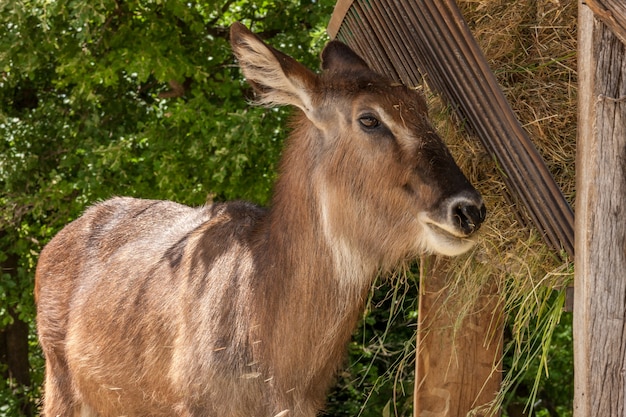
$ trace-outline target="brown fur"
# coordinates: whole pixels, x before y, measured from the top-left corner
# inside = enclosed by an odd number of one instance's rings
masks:
[[[105,416],[314,416],[323,405],[326,392],[344,356],[345,345],[358,318],[371,282],[380,269],[390,269],[409,256],[431,251],[455,254],[469,249],[467,239],[484,219],[484,207],[478,193],[471,187],[427,121],[424,100],[415,92],[396,85],[370,71],[361,59],[341,44],[332,42],[323,53],[324,72],[319,76],[262,42],[241,25],[234,25],[231,32],[233,48],[250,83],[258,90],[260,102],[300,107],[295,129],[286,146],[271,208],[265,209],[241,201],[191,208],[171,202],[116,198],[95,205],[61,231],[42,251],[36,275],[39,338],[46,358],[45,417],[82,415]],[[382,125],[370,129],[362,125],[364,115],[377,118]]]

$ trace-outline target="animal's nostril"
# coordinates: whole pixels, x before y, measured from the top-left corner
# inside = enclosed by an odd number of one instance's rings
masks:
[[[486,214],[486,207],[481,203],[480,207],[475,204],[467,202],[462,202],[454,206],[453,216],[458,222],[459,228],[469,235],[479,229],[485,218]]]
[[[484,222],[484,221],[486,217],[487,209],[486,211],[486,206],[483,204],[481,204],[480,211],[480,223]]]

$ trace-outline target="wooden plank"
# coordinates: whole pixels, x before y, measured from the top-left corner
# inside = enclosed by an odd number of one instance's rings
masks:
[[[626,171],[626,47],[605,25],[595,18],[592,12],[582,1],[579,5],[579,130],[577,146],[577,188],[575,238],[576,246],[575,269],[574,348],[575,378],[574,417],[626,416]]]
[[[585,4],[593,11],[595,16],[611,29],[616,36],[624,43],[626,43],[626,2],[623,0],[586,0]]]
[[[417,338],[416,381],[414,396],[414,417],[433,417],[492,416],[497,414],[489,414],[489,407],[500,387],[501,379],[500,365],[502,354],[502,327],[503,311],[495,285],[483,288],[474,305],[468,305],[466,294],[457,292],[450,287],[451,278],[448,269],[448,259],[432,257],[423,260],[420,282],[419,318]]]
[[[353,0],[338,0],[335,6],[334,10],[327,28],[327,32],[332,40],[337,36],[337,35],[346,16],[351,6],[352,6]]]

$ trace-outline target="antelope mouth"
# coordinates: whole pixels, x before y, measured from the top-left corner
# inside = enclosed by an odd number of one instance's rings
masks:
[[[469,235],[458,233],[454,233],[447,229],[440,226],[440,225],[433,223],[428,223],[427,226],[429,227],[436,233],[447,239],[454,241],[463,242],[473,242]]]
[[[423,222],[425,229],[425,242],[426,250],[434,253],[449,256],[456,256],[466,252],[474,246],[475,241],[470,238],[471,234],[466,234],[459,230],[458,231],[452,226],[441,224],[430,219],[426,218]]]

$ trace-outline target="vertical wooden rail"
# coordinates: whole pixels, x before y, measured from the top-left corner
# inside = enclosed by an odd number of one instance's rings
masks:
[[[454,417],[499,415],[491,412],[490,405],[499,389],[501,380],[500,363],[493,363],[502,357],[502,329],[503,311],[496,285],[484,287],[475,303],[469,307],[466,294],[451,291],[449,284],[452,279],[449,275],[448,259],[433,256],[421,258],[419,319],[417,337],[416,382],[414,396],[414,417]]]
[[[605,25],[595,18],[593,12],[581,1],[579,7],[579,127],[577,147],[577,185],[575,251],[574,349],[575,377],[574,417],[620,417],[626,415],[626,47]]]

